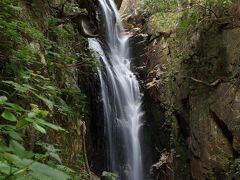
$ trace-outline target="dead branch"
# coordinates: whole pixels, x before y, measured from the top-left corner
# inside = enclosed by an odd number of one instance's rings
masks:
[[[165,149],[161,152],[161,156],[158,162],[152,165],[151,170],[151,174],[157,178],[157,179],[161,177],[167,177],[171,176],[172,173],[173,175],[173,169],[171,167],[173,163],[173,159],[175,152],[172,148],[170,151],[168,151]]]
[[[218,79],[214,81],[211,83],[206,82],[201,80],[199,80],[195,78],[191,77],[191,81],[192,80],[195,82],[197,82],[205,85],[211,87],[217,86],[218,84],[222,82],[222,79]]]
[[[169,38],[172,32],[166,33],[168,32],[159,32],[158,35],[157,35],[154,37],[151,36],[153,35],[149,35],[148,40],[149,38],[148,43],[148,44],[152,43],[154,40],[162,37]]]

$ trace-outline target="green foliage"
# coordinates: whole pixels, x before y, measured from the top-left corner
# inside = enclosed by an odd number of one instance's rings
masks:
[[[228,173],[227,173],[229,178],[234,179],[239,179],[240,177],[240,158],[238,158],[234,159],[234,160],[230,162],[230,169]]]
[[[205,8],[211,7],[214,6],[220,6],[227,7],[237,2],[235,1],[237,0],[208,0],[200,1],[202,0],[197,1],[181,0],[141,0],[141,4],[143,9],[146,9],[147,7],[147,10],[154,14],[154,13],[158,13],[163,12],[161,13],[169,12],[173,12],[179,10],[183,8],[188,8],[196,6],[201,6]]]
[[[168,13],[156,13],[152,15],[150,19],[150,23],[149,25],[151,28],[151,33],[158,34],[156,33],[163,32],[169,32],[175,28],[176,28],[177,24],[179,20],[179,14],[170,12],[166,12]]]
[[[117,176],[117,174],[111,172],[103,171],[102,174],[102,176],[110,180],[116,180]]]
[[[218,5],[222,5],[220,6],[226,7],[234,3],[236,3],[236,0],[206,0],[204,3],[205,5],[210,7],[211,6]]]
[[[45,154],[35,154],[35,158],[40,161],[44,162],[48,157],[50,157],[59,162],[60,163],[62,163],[61,160],[60,156],[57,154],[61,151],[60,150],[55,148],[52,144],[45,143],[40,141],[40,142],[35,143],[40,146],[45,150]],[[57,165],[57,167],[59,166],[61,165]]]
[[[51,10],[49,17],[44,17],[49,24],[48,32],[44,34],[36,24],[19,18],[18,15],[22,10],[14,0],[0,0],[0,7],[0,69],[1,73],[0,84],[1,91],[0,98],[0,179],[69,179],[68,173],[74,179],[85,179],[79,178],[78,173],[63,165],[61,159],[60,150],[53,145],[40,141],[34,144],[34,151],[30,150],[26,134],[30,132],[36,134],[40,134],[43,139],[50,129],[63,133],[67,132],[58,125],[51,122],[58,122],[62,119],[67,120],[79,119],[84,114],[85,108],[85,96],[77,84],[77,67],[81,68],[84,67],[89,68],[91,72],[96,72],[97,65],[95,62],[94,57],[90,51],[83,52],[81,41],[77,37],[77,32],[68,18],[58,18],[58,12]],[[80,10],[74,5],[72,8],[73,12]],[[41,13],[39,10],[35,15]],[[34,7],[34,3],[29,4]]]
[[[170,12],[177,7],[177,0],[141,0],[141,4],[144,9],[147,8],[148,11],[149,9],[152,13],[161,12]]]
[[[0,142],[0,166],[3,168],[0,168],[0,176],[4,179],[15,179],[23,176],[27,178],[33,177],[37,179],[40,179],[44,177],[53,178],[64,179],[68,179],[68,176],[66,174],[47,165],[34,160],[34,156],[37,156],[32,152],[26,150],[22,144],[24,140],[22,130],[27,128],[31,126],[41,133],[46,133],[46,127],[54,129],[58,131],[63,130],[62,128],[58,126],[48,122],[45,119],[48,114],[46,110],[39,109],[37,105],[33,104],[31,109],[25,109],[19,105],[14,103],[9,102],[7,96],[0,96],[0,108],[2,112],[1,117],[2,117],[1,121],[0,132],[1,137]],[[44,144],[48,149],[49,155],[53,157],[59,161],[61,161],[55,150],[53,146],[47,146]]]
[[[61,171],[65,172],[65,173],[70,175],[72,180],[84,180],[89,179],[89,174],[85,171],[78,170],[78,172],[77,172],[70,168],[63,165],[57,165],[57,169],[61,170]]]
[[[189,28],[198,28],[202,26],[204,22],[209,22],[209,20],[216,20],[216,18],[221,18],[229,15],[229,8],[236,5],[236,0],[210,0],[198,1],[178,0],[180,1],[174,0],[167,1],[165,0],[142,0],[141,3],[142,6],[141,11],[148,11],[152,15],[150,18],[150,25],[152,29],[153,27],[153,32],[169,32],[177,28],[177,35],[181,37],[185,37],[187,35]]]
[[[178,37],[185,37],[187,35],[189,27],[196,27],[199,22],[201,21],[202,17],[200,16],[199,15],[194,9],[185,9],[184,11],[183,9],[181,20],[180,20],[178,25],[177,27],[177,31]]]
[[[65,28],[61,28],[54,23],[59,22],[54,18],[56,22],[51,24],[53,27],[50,26],[50,31],[60,38],[63,38],[65,42],[63,47],[57,45],[57,43],[44,36],[38,29],[26,22],[23,22],[13,18],[13,21],[5,21],[2,24],[3,30],[2,28],[3,34],[6,34],[6,42],[16,42],[8,45],[10,50],[11,48],[10,57],[11,63],[6,65],[6,72],[11,75],[12,73],[16,77],[14,81],[3,81],[6,83],[14,87],[18,95],[26,99],[28,97],[41,100],[48,106],[54,106],[64,115],[73,115],[73,112],[80,112],[76,114],[78,115],[84,111],[85,104],[84,103],[85,97],[78,86],[66,86],[66,79],[62,79],[55,84],[55,79],[49,79],[54,76],[64,77],[68,76],[71,78],[75,77],[73,68],[79,58],[84,55],[80,53],[72,53],[73,50],[68,48],[73,45],[68,43],[69,34],[66,30],[73,31],[73,27],[69,25]],[[43,72],[34,70],[36,66],[43,67],[44,65],[40,56],[44,56],[47,57],[46,64],[47,62],[48,73],[50,78],[44,78]],[[44,51],[41,51],[40,47],[37,49],[27,44],[23,38],[27,39],[29,41],[33,41],[38,45],[42,46]],[[88,55],[84,63],[95,68],[92,57],[89,60]],[[70,106],[66,101],[69,100],[76,100]],[[77,107],[79,111],[75,111]],[[5,43],[4,47],[8,46]],[[62,71],[58,71],[60,68]]]

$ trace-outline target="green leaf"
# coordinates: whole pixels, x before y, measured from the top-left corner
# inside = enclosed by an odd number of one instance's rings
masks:
[[[10,174],[10,169],[11,169],[9,164],[4,162],[0,161],[0,172],[4,174]]]
[[[115,180],[117,176],[117,174],[111,172],[103,171],[102,174],[103,177],[106,177],[112,179],[110,180]]]
[[[2,153],[6,152],[10,150],[11,149],[2,142],[0,142],[0,153]],[[0,160],[0,162],[1,162],[1,161]]]
[[[16,165],[16,166],[21,168],[25,166],[25,164],[23,164],[22,160],[17,156],[13,154],[7,153],[3,153],[1,156],[8,161],[13,164]]]
[[[48,111],[44,110],[40,110],[39,113],[40,116],[41,114],[41,117],[45,117],[50,113]]]
[[[22,107],[17,104],[11,103],[5,103],[6,105],[14,109],[15,110],[21,111],[25,111]]]
[[[41,162],[45,161],[49,156],[50,155],[46,153],[44,154],[35,153],[34,155],[34,159]]]
[[[23,168],[22,168],[16,171],[14,171],[13,176],[17,179],[15,180],[19,180],[23,177],[21,175],[19,178],[19,175],[26,172],[28,169],[27,167]],[[16,177],[17,175],[18,177]],[[23,179],[22,178],[22,180],[23,180]]]
[[[37,94],[38,93],[33,93],[36,97],[42,100],[46,105],[51,107],[54,106],[54,102],[49,100],[49,99],[46,98]]]
[[[64,129],[57,125],[50,123],[46,122],[44,119],[36,118],[36,122],[39,124],[46,126],[53,129],[57,131],[66,131]]]
[[[19,141],[23,140],[21,136],[22,135],[17,132],[13,130],[8,130],[10,131],[6,131],[9,136],[14,139]]]
[[[28,117],[24,118],[25,120],[31,123],[35,121],[35,119],[33,118],[29,118]]]
[[[24,128],[30,124],[30,122],[25,119],[22,119],[18,121],[16,127],[19,128]]]
[[[76,173],[74,170],[66,166],[62,165],[56,165],[56,167],[60,170],[65,172],[69,174],[72,173]]]
[[[11,8],[16,11],[21,11],[22,9],[22,8],[18,6],[10,5],[10,9]]]
[[[28,118],[33,118],[37,116],[37,113],[35,112],[29,112],[28,114]]]
[[[41,126],[36,123],[33,123],[33,127],[38,131],[42,133],[46,134],[46,130]]]
[[[42,174],[34,171],[30,172],[31,176],[35,178],[33,179],[40,180],[53,180],[53,179]]]
[[[12,85],[16,91],[23,93],[27,93],[28,89],[22,85],[19,84],[12,81],[3,81],[1,82],[5,83],[9,85]]]
[[[15,140],[11,140],[10,142],[10,146],[16,153],[17,154],[19,153],[17,152],[24,151],[25,151],[25,148],[20,144],[16,141]]]
[[[21,141],[22,139],[21,134],[17,132],[16,127],[14,126],[8,125],[4,124],[6,125],[0,125],[0,128],[1,132],[9,136],[11,136],[9,137],[18,141]]]
[[[5,119],[11,121],[16,122],[17,120],[16,116],[14,114],[7,110],[5,110],[2,114],[1,116]]]
[[[34,163],[33,164],[29,166],[29,169],[33,172],[31,173],[32,175],[36,174],[39,178],[42,174],[42,176],[47,177],[51,179],[62,180],[68,180],[70,177],[66,174],[61,171],[58,170],[44,164],[43,164],[36,162]],[[36,175],[35,177],[37,178]]]
[[[50,123],[47,122],[43,123],[43,124],[57,131],[66,131],[64,129],[57,125]]]
[[[0,96],[0,104],[3,104],[8,100],[6,96]]]
[[[57,153],[51,152],[50,151],[49,155],[60,163],[62,162],[60,157]]]
[[[21,144],[14,140],[11,140],[10,143],[10,148],[12,149],[13,153],[14,153],[21,158],[29,158],[33,157],[34,154],[31,152],[25,150],[25,149]]]
[[[58,154],[58,153],[60,150],[55,148],[52,144],[45,143],[40,141],[40,142],[35,143],[41,146],[45,149],[46,149],[47,153],[45,154],[47,154],[56,160],[60,163],[61,163],[61,159]]]

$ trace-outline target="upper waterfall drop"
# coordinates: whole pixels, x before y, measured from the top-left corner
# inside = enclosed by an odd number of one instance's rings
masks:
[[[139,88],[139,84],[136,77],[132,71],[129,58],[130,56],[128,40],[129,37],[124,33],[118,11],[113,0],[99,0],[101,14],[103,37],[104,41],[100,44],[100,40],[94,39],[89,39],[89,47],[99,53],[102,66],[98,71],[101,84],[101,93],[104,110],[104,121],[105,133],[107,140],[107,152],[108,170],[117,173],[119,178],[117,179],[126,180],[142,180],[143,176],[142,159],[139,135],[141,124],[141,118],[143,114],[141,107],[141,96]]]

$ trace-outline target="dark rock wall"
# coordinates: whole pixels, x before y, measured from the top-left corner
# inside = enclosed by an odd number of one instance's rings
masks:
[[[171,33],[168,37],[161,36],[150,43],[144,48],[145,55],[136,57],[137,65],[137,70],[142,83],[143,91],[145,95],[144,100],[144,107],[146,111],[146,127],[149,128],[150,143],[153,163],[158,161],[163,149],[174,149],[173,171],[174,179],[209,179],[213,178],[220,179],[227,179],[231,161],[238,157],[239,153],[239,140],[240,136],[239,129],[240,106],[239,79],[240,51],[240,29],[237,27],[227,28],[223,28],[215,24],[210,24],[203,28],[195,31],[188,34],[188,37],[180,42],[177,38],[175,33]],[[172,177],[166,177],[162,176],[166,179],[172,179]],[[138,53],[138,47],[134,50]]]

